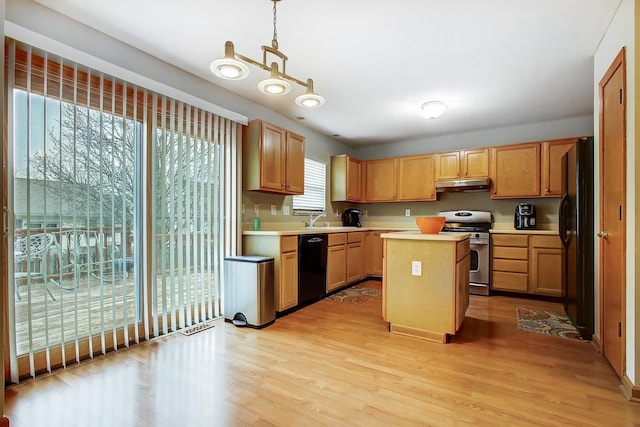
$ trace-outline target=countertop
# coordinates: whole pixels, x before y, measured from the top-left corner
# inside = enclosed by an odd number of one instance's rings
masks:
[[[306,227],[302,227],[297,229],[281,230],[261,230],[257,231],[251,230],[246,230],[241,233],[244,235],[289,235],[312,234],[319,234],[338,233],[351,232],[374,231],[409,231],[406,227],[399,228],[389,227],[354,227],[332,226],[327,227],[314,227],[310,228]],[[418,232],[417,227],[414,232]]]
[[[468,233],[450,232],[441,232],[437,234],[426,234],[416,230],[416,231],[410,230],[412,231],[405,231],[390,233],[385,233],[381,234],[381,238],[391,239],[412,240],[448,241],[462,241],[468,239],[471,235]]]
[[[529,230],[504,229],[503,229],[491,229],[489,233],[496,234],[514,234],[537,235],[553,235],[557,236],[559,234],[558,230],[537,230],[539,229],[533,230],[529,229]]]

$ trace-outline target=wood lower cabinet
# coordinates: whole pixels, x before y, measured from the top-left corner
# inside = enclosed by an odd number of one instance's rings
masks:
[[[276,311],[280,312],[296,306],[298,302],[298,235],[284,236],[252,235],[247,235],[243,237],[243,254],[248,255],[254,255],[269,256],[274,258],[274,281],[275,301]]]
[[[364,233],[363,243],[364,245],[364,276],[373,276],[382,277],[383,263],[383,239],[379,236],[386,231],[368,231]]]
[[[284,194],[304,194],[304,137],[269,123],[259,120],[252,120],[243,129],[243,181],[245,190],[250,190]]]
[[[563,295],[562,270],[562,245],[558,236],[541,236],[533,235],[529,237],[529,292],[534,294],[554,296],[559,297]]]
[[[347,283],[347,251],[346,247],[347,237],[347,233],[332,233],[328,235],[326,285],[326,293],[330,292],[346,285]]]
[[[516,198],[539,197],[541,193],[540,188],[541,157],[540,155],[541,147],[540,143],[530,143],[504,146],[491,148],[491,177],[492,183],[491,198],[495,199],[504,198]]]
[[[363,232],[351,232],[347,234],[347,282],[350,283],[360,280],[364,277],[364,265],[363,258],[364,254],[363,243]]]
[[[560,297],[563,293],[561,266],[562,260],[562,247],[559,237],[555,235],[497,234],[492,234],[491,239],[492,245],[491,268],[492,273],[491,284],[491,289],[547,296]]]

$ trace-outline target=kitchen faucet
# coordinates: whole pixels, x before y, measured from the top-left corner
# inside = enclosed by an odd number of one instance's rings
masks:
[[[314,218],[313,214],[310,215],[309,227],[314,227],[315,222],[320,218],[322,217],[326,217],[326,214],[324,213],[320,213]]]

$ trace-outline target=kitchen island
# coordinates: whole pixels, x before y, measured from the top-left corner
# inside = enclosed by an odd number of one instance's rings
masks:
[[[469,247],[469,233],[453,233],[423,234],[418,231],[406,231],[381,234],[384,244],[383,301],[383,319],[389,323],[390,332],[405,334],[443,343],[449,342],[451,336],[455,334],[464,320],[469,301],[468,285],[470,264]]]

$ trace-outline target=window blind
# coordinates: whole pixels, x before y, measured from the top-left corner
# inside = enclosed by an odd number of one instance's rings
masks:
[[[316,212],[324,212],[326,207],[326,163],[306,158],[305,159],[305,182],[303,195],[297,195],[293,197],[293,208],[295,213]]]

